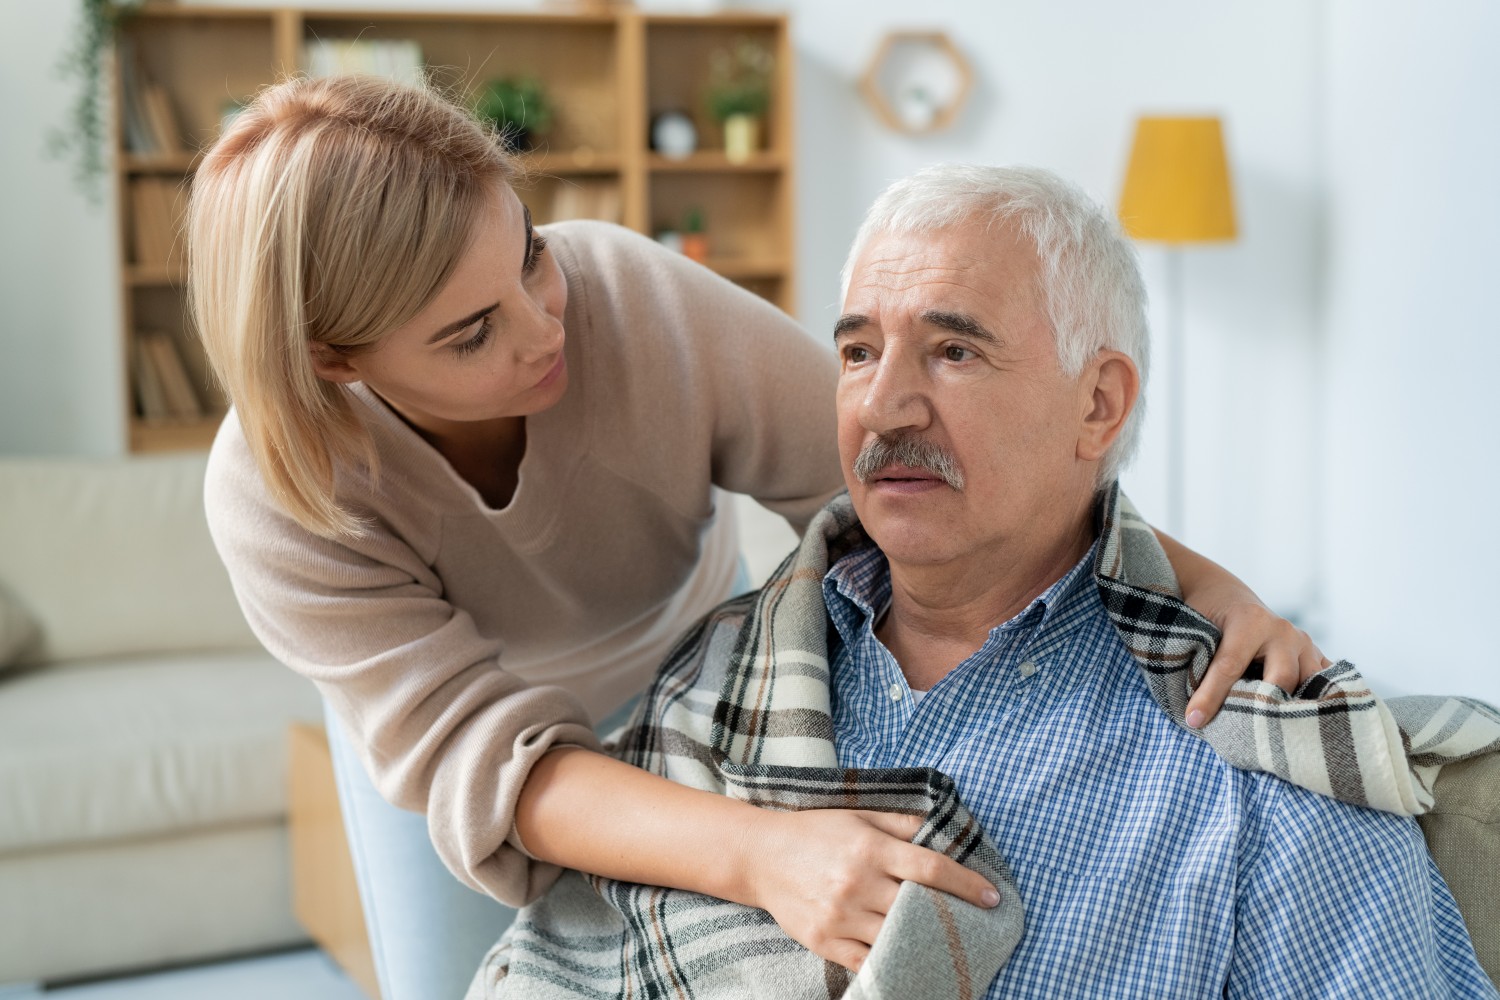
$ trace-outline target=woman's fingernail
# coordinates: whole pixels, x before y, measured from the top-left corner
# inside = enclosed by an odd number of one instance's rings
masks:
[[[1187,714],[1185,722],[1191,729],[1200,729],[1204,723],[1204,713],[1200,710],[1194,709]]]
[[[984,891],[982,895],[982,902],[987,907],[992,907],[997,906],[1000,901],[1000,896],[997,890],[992,888]]]

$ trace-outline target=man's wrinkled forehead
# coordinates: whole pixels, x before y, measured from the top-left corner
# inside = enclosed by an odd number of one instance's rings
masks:
[[[918,287],[972,284],[983,272],[985,261],[977,254],[952,240],[950,233],[921,233],[891,234],[876,234],[864,247],[851,272],[847,299],[862,291],[903,291]]]

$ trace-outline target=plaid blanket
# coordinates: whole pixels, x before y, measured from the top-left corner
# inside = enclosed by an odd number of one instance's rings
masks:
[[[928,888],[906,882],[858,976],[823,961],[785,936],[766,912],[688,892],[565,873],[547,896],[521,911],[515,924],[486,957],[469,990],[469,1000],[642,997],[703,998],[759,996],[783,998],[981,997],[1023,933],[1020,901],[1004,861],[962,805],[949,778],[931,769],[851,770],[836,767],[822,578],[839,556],[867,540],[846,494],[821,511],[803,540],[762,589],[719,607],[684,636],[665,663],[615,752],[623,759],[674,780],[774,809],[863,808],[919,815],[925,820],[916,842],[947,852],[1000,887],[1002,905],[985,911]],[[1407,815],[1430,809],[1437,770],[1446,763],[1500,748],[1500,713],[1476,700],[1439,698],[1377,699],[1349,663],[1340,661],[1305,683],[1294,696],[1260,680],[1242,680],[1202,735],[1236,767],[1265,771],[1346,801]],[[1191,686],[1204,673],[1220,635],[1214,626],[1180,601],[1174,575],[1154,535],[1115,486],[1098,503],[1095,579],[1108,612],[1163,710],[1181,723]]]

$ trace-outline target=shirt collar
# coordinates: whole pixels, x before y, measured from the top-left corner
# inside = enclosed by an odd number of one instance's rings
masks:
[[[825,603],[830,617],[844,642],[849,645],[862,628],[873,628],[890,607],[892,591],[888,560],[872,541],[866,540],[840,558],[826,573],[822,584]],[[1027,607],[1010,619],[993,627],[989,633],[1035,624],[1039,639],[1062,608],[1092,581],[1092,568],[1099,543],[1096,539],[1084,556],[1066,573],[1030,602]]]

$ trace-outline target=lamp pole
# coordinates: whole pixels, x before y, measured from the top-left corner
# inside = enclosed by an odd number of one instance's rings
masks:
[[[1185,355],[1182,289],[1182,250],[1179,244],[1168,244],[1166,248],[1166,276],[1168,307],[1168,365],[1169,369],[1167,411],[1168,425],[1168,474],[1167,519],[1168,533],[1179,540],[1184,530],[1185,492],[1184,370]]]
[[[1228,167],[1220,120],[1211,116],[1148,116],[1139,117],[1117,215],[1132,237],[1165,244],[1167,319],[1167,395],[1166,402],[1168,465],[1166,524],[1170,534],[1180,539],[1185,529],[1185,356],[1186,352],[1182,268],[1183,244],[1234,240],[1236,229]]]

